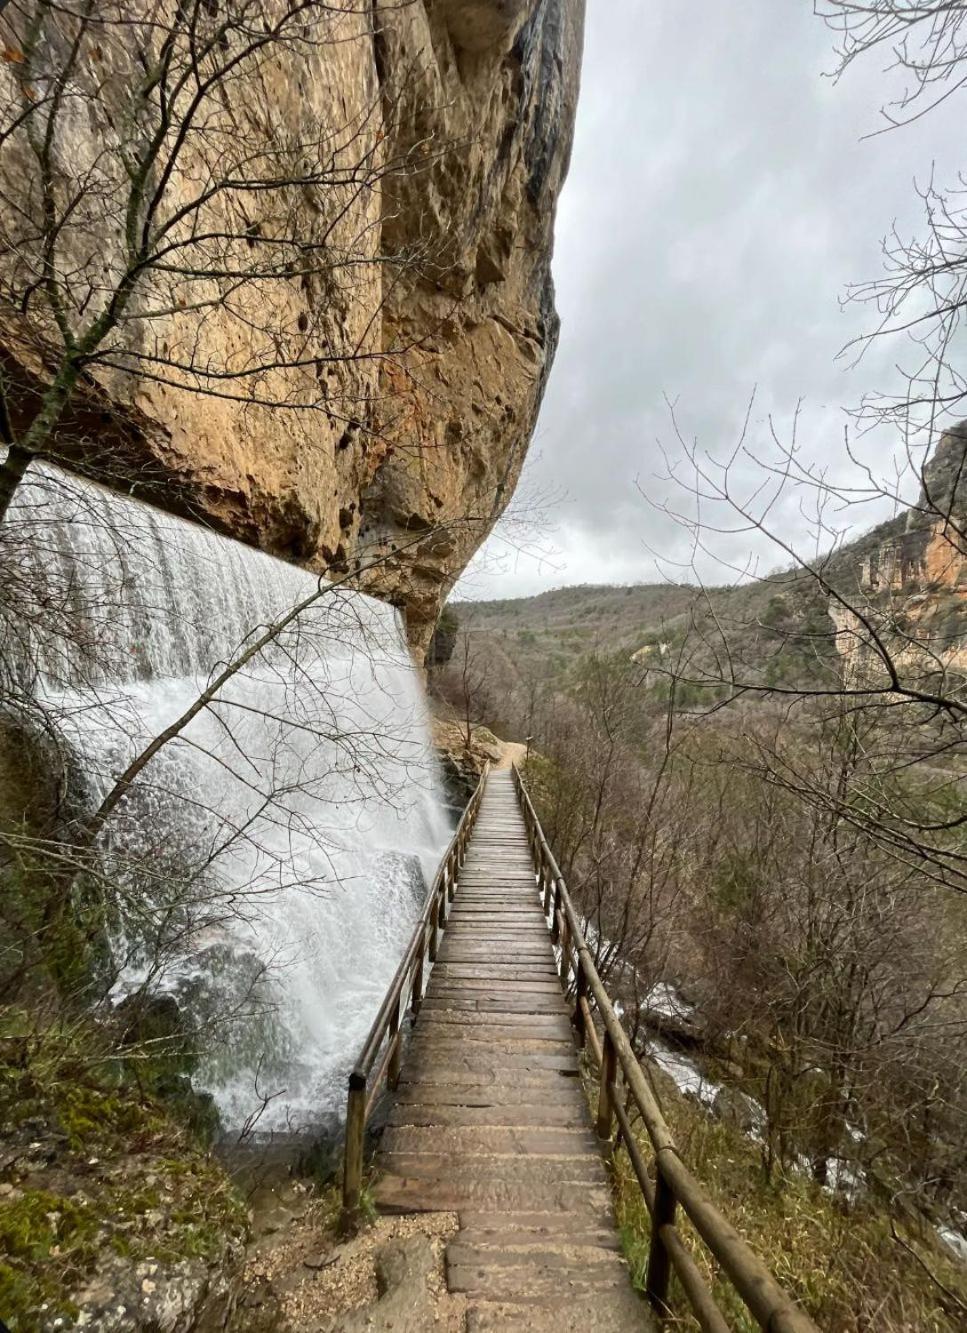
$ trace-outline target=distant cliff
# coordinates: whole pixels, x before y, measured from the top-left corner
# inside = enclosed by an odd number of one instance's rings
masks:
[[[63,429],[57,451],[110,482],[118,479],[89,442],[107,442],[104,456],[126,460],[120,483],[170,509],[200,518],[247,542],[326,573],[344,574],[362,548],[392,557],[371,579],[371,590],[405,610],[413,645],[425,647],[445,596],[513,492],[534,425],[559,333],[550,272],[554,211],[568,164],[579,76],[585,0],[378,0],[338,11],[339,39],[317,44],[299,63],[283,49],[232,95],[231,113],[241,132],[270,143],[298,143],[324,127],[349,127],[356,151],[407,164],[354,201],[355,217],[340,217],[336,237],[352,236],[360,258],[293,279],[287,296],[293,328],[308,329],[315,347],[292,380],[290,398],[305,401],[307,375],[326,410],[290,411],[193,392],[165,383],[93,370],[74,418],[75,444]],[[70,152],[82,160],[117,129],[115,99],[138,73],[123,42],[105,43],[79,77],[98,89],[91,114],[72,121]],[[44,379],[24,321],[8,307],[0,320],[0,370],[28,396]],[[197,324],[176,309],[150,327],[160,351],[190,342]],[[325,230],[341,196],[306,189],[302,205],[307,237]],[[237,328],[214,313],[205,319],[205,337],[222,358],[245,354]],[[273,224],[271,192],[248,200],[252,235],[270,236]],[[5,56],[8,81],[22,56],[14,44]],[[407,559],[392,559],[394,545],[407,544]]]
[[[837,581],[861,612],[866,607],[898,663],[927,671],[967,668],[967,424],[963,421],[945,432],[925,465],[919,496],[907,511],[845,547],[836,559]],[[856,618],[831,601],[828,608],[839,631],[838,646],[851,667],[869,657],[868,634]]]
[[[862,539],[865,549],[860,566],[860,584],[869,592],[895,591],[913,593],[930,587],[960,589],[967,594],[967,554],[959,534],[967,515],[967,479],[964,475],[967,458],[967,422],[962,422],[943,434],[935,451],[925,465],[919,497],[907,513]],[[881,538],[870,543],[869,537]]]

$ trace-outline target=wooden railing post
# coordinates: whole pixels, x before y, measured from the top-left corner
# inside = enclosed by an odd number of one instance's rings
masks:
[[[599,1096],[596,1123],[596,1131],[599,1139],[610,1140],[612,1131],[614,1086],[616,1071],[616,1053],[614,1044],[610,1034],[606,1029],[604,1035],[600,1076]]]
[[[667,1301],[670,1276],[670,1256],[663,1238],[663,1227],[674,1225],[677,1201],[674,1192],[663,1174],[660,1153],[656,1160],[656,1180],[654,1204],[651,1222],[651,1239],[646,1284],[646,1294],[655,1311],[663,1315],[670,1313]]]
[[[773,1333],[818,1333],[817,1327],[778,1284],[769,1270],[716,1208],[681,1159],[661,1109],[597,970],[583,927],[517,768],[513,774],[533,853],[537,883],[543,890],[544,911],[554,944],[561,947],[561,974],[566,986],[573,953],[576,999],[573,1021],[578,1038],[590,1049],[601,1076],[595,1130],[613,1154],[623,1142],[652,1220],[653,1229],[646,1282],[649,1301],[662,1315],[668,1313],[669,1280],[672,1267],[704,1333],[728,1333],[729,1324],[715,1304],[715,1295],[674,1224],[679,1206],[758,1326]],[[656,1182],[652,1181],[635,1135],[640,1123],[650,1141],[658,1165]],[[621,1086],[626,1089],[630,1104],[627,1113],[621,1103]],[[619,1136],[612,1140],[614,1118],[618,1118]],[[631,1106],[639,1117],[632,1125]],[[603,1030],[600,1042],[595,1017]]]
[[[427,963],[437,960],[441,932],[447,921],[447,905],[455,898],[457,873],[466,853],[469,837],[477,816],[489,766],[487,765],[438,869],[407,950],[400,961],[390,987],[383,1000],[349,1080],[343,1172],[343,1224],[348,1230],[358,1225],[363,1173],[365,1131],[368,1114],[384,1079],[391,1088],[397,1085],[401,1071],[403,1024],[408,1004],[414,1018],[421,1008]]]
[[[426,939],[424,935],[416,960],[412,985],[410,1003],[411,1013],[414,1019],[418,1014],[422,1003],[426,949]]]
[[[395,1043],[390,1058],[387,1073],[387,1084],[391,1089],[395,1089],[399,1080],[401,1064],[402,1042],[401,1028],[402,1024],[402,992],[397,1000],[392,1018],[389,1025],[389,1039],[391,1043]]]
[[[358,1221],[362,1182],[367,1093],[366,1078],[355,1073],[350,1076],[349,1086],[344,1157],[343,1205],[343,1228],[350,1231]]]
[[[439,946],[439,904],[434,904],[431,908],[429,916],[429,937],[428,954],[431,964],[437,961]]]
[[[562,986],[566,993],[568,986],[568,976],[570,969],[570,932],[568,920],[564,916],[563,921],[563,927],[560,932],[560,948],[561,952],[560,963],[560,975]]]
[[[579,1048],[583,1049],[586,1043],[586,1023],[582,1001],[587,996],[587,980],[581,960],[578,954],[576,965],[576,984],[575,1005],[572,1020],[576,1038]]]

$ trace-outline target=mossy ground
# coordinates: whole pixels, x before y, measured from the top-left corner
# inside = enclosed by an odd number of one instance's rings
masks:
[[[78,1295],[108,1257],[154,1261],[161,1265],[191,1258],[214,1263],[246,1235],[247,1212],[221,1169],[157,1096],[145,1090],[145,1075],[114,1055],[103,1033],[87,1023],[27,1027],[23,1014],[8,1011],[0,1019],[0,1314],[12,1333],[25,1333],[69,1323],[76,1317]]]
[[[824,1191],[804,1176],[765,1182],[758,1145],[738,1129],[717,1120],[661,1080],[662,1104],[681,1152],[717,1206],[765,1262],[780,1284],[800,1302],[819,1327],[832,1333],[858,1333],[875,1328],[880,1333],[950,1333],[963,1328],[964,1312],[956,1300],[967,1302],[967,1274],[926,1231],[916,1232],[873,1202],[848,1200]],[[636,1286],[644,1290],[650,1240],[650,1220],[626,1153],[618,1152],[613,1171],[616,1214],[624,1249]],[[757,1325],[681,1214],[678,1224],[732,1329],[753,1333]],[[687,1329],[699,1327],[688,1311],[688,1302],[673,1278],[671,1327]],[[644,1128],[639,1133],[646,1161],[652,1160]]]

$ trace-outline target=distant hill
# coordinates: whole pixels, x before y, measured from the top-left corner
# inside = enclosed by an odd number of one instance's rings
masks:
[[[579,585],[518,599],[452,603],[464,631],[486,644],[500,664],[501,674],[566,688],[588,654],[633,658],[643,665],[682,661],[686,677],[720,673],[719,649],[727,638],[737,677],[765,684],[814,685],[827,673],[838,674],[866,650],[861,624],[812,577],[794,569],[739,585],[699,589],[693,585],[647,584],[629,586]],[[944,433],[925,470],[920,497],[909,509],[857,536],[824,561],[823,577],[877,623],[879,634],[907,659],[914,639],[925,670],[967,669],[967,560],[964,513],[967,509],[967,425],[966,421]]]
[[[517,599],[454,603],[454,608],[464,629],[491,636],[533,673],[551,676],[560,674],[590,651],[633,653],[643,646],[649,633],[684,625],[695,602],[696,589],[657,584],[621,587],[594,585],[577,585]]]
[[[812,582],[790,573],[738,586],[702,589],[689,585],[649,584],[626,586],[579,585],[518,599],[453,603],[461,628],[500,656],[503,668],[524,680],[539,680],[564,689],[589,655],[631,657],[643,665],[672,661],[683,651],[708,667],[720,626],[740,649],[742,664],[760,675],[771,672],[771,679],[799,679],[816,671],[819,656],[832,664],[835,658],[835,628]]]

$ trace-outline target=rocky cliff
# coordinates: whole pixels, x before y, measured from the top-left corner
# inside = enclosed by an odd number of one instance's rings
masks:
[[[585,0],[378,0],[344,7],[331,36],[297,62],[284,51],[265,62],[225,109],[240,131],[268,142],[296,142],[320,124],[333,125],[334,159],[405,164],[371,176],[366,188],[304,191],[305,235],[316,238],[333,228],[333,211],[344,210],[332,235],[349,263],[325,265],[286,284],[284,320],[305,335],[306,351],[297,372],[271,390],[282,401],[313,404],[309,411],[195,392],[168,377],[125,373],[94,366],[58,440],[58,456],[111,483],[136,484],[141,495],[293,561],[339,575],[363,553],[386,557],[369,579],[370,590],[405,609],[412,644],[425,649],[443,598],[512,495],[528,444],[558,337],[550,265],[555,206],[567,167],[578,83]],[[131,75],[131,51],[105,40],[93,48],[91,111],[74,116],[63,152],[74,161],[97,161],[95,146],[111,140]],[[222,360],[264,353],[243,344],[251,312],[179,313],[177,298],[170,315],[135,330],[161,358],[188,343]],[[43,382],[44,362],[30,329],[9,314],[0,321],[2,368],[24,404]],[[264,237],[276,224],[264,195],[252,194],[251,235]],[[21,56],[17,35],[5,48],[5,79],[15,80]],[[6,168],[15,177],[23,165],[10,155]]]
[[[915,594],[929,588],[962,590],[967,583],[967,565],[962,538],[964,517],[967,512],[967,424],[966,420],[945,431],[923,469],[920,493],[916,502],[901,518],[887,525],[882,540],[873,542],[863,554],[860,578],[862,588],[871,593],[888,591]]]
[[[845,547],[836,559],[839,582],[850,599],[879,634],[899,668],[926,674],[954,671],[961,675],[967,668],[967,530],[967,420],[944,432],[922,470],[919,495],[908,510]],[[828,609],[837,629],[837,646],[851,670],[858,671],[879,660],[871,650],[869,629],[855,616],[831,600]]]

